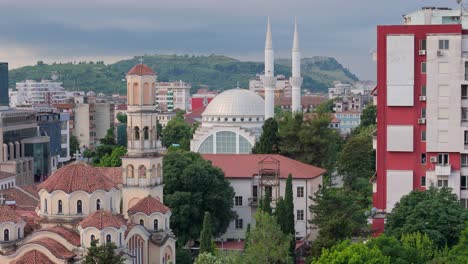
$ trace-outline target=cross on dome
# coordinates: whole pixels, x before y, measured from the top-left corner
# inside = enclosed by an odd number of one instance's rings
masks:
[[[140,61],[140,65],[141,63],[142,65],[144,60],[141,56],[139,60]]]

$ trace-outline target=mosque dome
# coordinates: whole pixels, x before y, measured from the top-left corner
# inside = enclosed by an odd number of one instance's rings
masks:
[[[253,92],[249,90],[245,89],[235,88],[223,92],[215,97],[208,105],[205,110],[202,114],[203,117],[208,116],[220,116],[224,117],[229,116],[264,116],[264,100],[260,96]]]

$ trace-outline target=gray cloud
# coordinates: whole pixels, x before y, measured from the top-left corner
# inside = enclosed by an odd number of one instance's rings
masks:
[[[48,61],[85,58],[99,60],[104,59],[109,62],[120,58],[147,53],[210,53],[231,55],[244,60],[262,60],[266,16],[272,16],[274,45],[278,56],[288,56],[292,39],[292,20],[297,15],[300,25],[301,47],[305,56],[320,55],[333,56],[363,79],[375,79],[375,66],[370,58],[369,51],[375,47],[376,24],[401,24],[401,15],[416,10],[422,5],[442,5],[455,7],[455,3],[445,1],[369,0],[346,1],[342,0],[239,0],[235,1],[219,0],[178,0],[166,1],[144,0],[140,1],[100,0],[61,1],[57,0],[26,0],[22,1],[0,0],[0,8],[2,12],[0,19],[0,60],[7,60],[14,66],[30,64],[40,59]]]

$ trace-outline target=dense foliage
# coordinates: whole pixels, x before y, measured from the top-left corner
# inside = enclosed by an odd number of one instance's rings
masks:
[[[164,147],[168,148],[174,144],[178,144],[181,149],[186,150],[190,150],[190,141],[192,137],[192,133],[191,128],[184,120],[183,113],[179,112],[176,116],[169,121],[162,131],[161,138],[161,142]]]
[[[215,248],[213,247],[211,221],[211,216],[209,212],[205,212],[202,229],[200,236],[200,248],[199,252],[202,253],[214,253]]]
[[[164,162],[163,169],[165,174],[164,199],[166,205],[172,208],[171,225],[181,245],[185,245],[186,241],[198,239],[202,227],[204,212],[210,212],[211,216],[212,235],[216,237],[225,232],[231,220],[236,216],[232,209],[233,205],[234,193],[233,189],[230,185],[229,181],[225,179],[224,174],[220,169],[213,166],[198,154],[179,150],[172,150],[164,158]]]
[[[324,249],[320,257],[320,258],[314,260],[311,264],[390,264],[390,258],[382,254],[378,248],[374,247],[369,247],[362,243],[351,243],[348,239],[340,244],[336,245],[330,249]]]
[[[286,182],[284,200],[281,196],[279,199],[276,206],[275,214],[277,222],[280,226],[282,232],[291,236],[290,252],[293,257],[296,244],[294,239],[295,233],[295,226],[294,205],[292,183],[292,176],[293,175],[289,174]]]
[[[88,251],[83,263],[86,264],[106,264],[110,263],[117,264],[124,264],[124,258],[116,253],[115,251],[117,248],[114,243],[108,243],[102,244],[98,246],[96,240],[91,241],[91,246]]]
[[[361,125],[364,126],[376,125],[377,111],[377,106],[373,105],[369,105],[362,111],[361,118]]]
[[[244,62],[221,55],[200,56],[180,55],[143,55],[144,63],[151,67],[158,75],[158,79],[162,81],[173,81],[182,80],[192,83],[194,90],[205,85],[214,90],[223,90],[235,87],[236,82],[240,82],[241,86],[248,87],[248,80],[253,78],[264,70],[263,62]],[[50,78],[51,72],[56,72],[59,77],[58,81],[63,82],[66,89],[71,90],[79,90],[109,93],[125,93],[125,82],[121,81],[132,66],[139,63],[140,55],[131,59],[119,61],[113,64],[105,64],[101,62],[75,62],[46,64],[42,62],[34,66],[27,66],[9,71],[10,87],[15,87],[15,83],[29,79],[38,80]],[[303,59],[302,72],[304,79],[303,88],[315,91],[323,91],[332,86],[334,81],[338,80],[347,83],[356,81],[357,77],[352,74],[334,59],[325,57],[316,57],[308,59]],[[291,72],[290,62],[278,60],[278,65],[275,65],[275,73],[290,76]]]
[[[386,234],[397,237],[414,232],[420,232],[429,236],[440,249],[446,246],[450,247],[454,245],[458,242],[459,235],[465,226],[465,222],[468,221],[468,214],[466,209],[461,206],[456,195],[448,188],[443,188],[439,189],[432,187],[425,191],[414,191],[402,197],[389,215],[388,213],[385,229]]]
[[[279,144],[278,135],[278,125],[277,121],[273,118],[268,118],[265,122],[262,128],[262,134],[258,141],[255,144],[252,150],[252,153],[257,154],[269,154],[278,153],[278,142]]]

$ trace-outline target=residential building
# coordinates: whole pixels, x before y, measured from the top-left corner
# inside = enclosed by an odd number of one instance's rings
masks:
[[[344,84],[340,82],[336,82],[333,88],[328,88],[328,99],[333,99],[351,94],[351,84]]]
[[[305,95],[301,97],[301,111],[304,112],[309,112],[316,108],[319,105],[323,103],[327,100],[325,96],[315,95]],[[287,111],[291,111],[292,103],[292,97],[279,96],[275,98],[275,107],[279,107],[283,110]]]
[[[39,82],[32,80],[28,80],[16,83],[16,91],[12,91],[10,94],[10,107],[25,106],[39,106],[57,104],[64,103],[71,97],[67,97],[65,90],[62,86],[62,83],[50,80],[43,80]]]
[[[8,63],[6,62],[0,62],[0,107],[5,107],[9,106],[9,100],[8,93],[9,89],[8,88],[9,84],[8,67]]]
[[[281,96],[291,98],[292,96],[292,86],[290,82],[290,79],[283,75],[280,74],[276,76],[275,96]],[[264,96],[264,89],[263,84],[261,79],[261,75],[257,74],[255,78],[250,80],[249,81],[249,90],[253,91],[257,93],[262,96]]]
[[[253,217],[259,204],[259,200],[264,196],[268,188],[272,196],[272,207],[274,208],[278,199],[285,196],[286,181],[289,174],[293,177],[292,183],[295,221],[296,239],[313,239],[318,235],[318,230],[312,226],[309,222],[312,218],[309,208],[313,201],[308,197],[313,197],[323,183],[323,176],[326,170],[316,167],[276,154],[202,154],[203,158],[222,170],[233,188],[235,193],[233,210],[236,212],[237,216],[230,224],[226,232],[222,237],[225,240],[234,240],[245,239],[245,232],[248,224],[254,224]]]
[[[356,128],[360,125],[361,121],[361,115],[362,113],[358,111],[346,111],[342,112],[337,112],[332,114],[336,117],[331,121],[335,122],[331,122],[336,126],[334,128],[338,128],[340,130],[340,134],[345,135],[349,135],[352,131],[352,130]],[[337,122],[338,120],[339,124],[337,127],[336,125],[336,120]]]
[[[468,18],[465,5],[461,10],[453,10],[446,8],[427,7],[404,16],[404,25],[377,26],[377,157],[377,172],[374,178],[373,201],[375,214],[373,218],[373,227],[379,232],[383,231],[386,213],[390,212],[402,196],[413,190],[423,190],[431,186],[441,187],[447,186],[452,188],[464,206],[468,207],[468,94],[468,36],[466,32],[468,28]]]
[[[183,111],[190,111],[190,97],[191,84],[181,81],[169,82],[156,82],[156,94],[157,92],[156,101],[156,105],[159,111],[166,112],[170,112],[176,109],[179,109]]]
[[[209,91],[205,89],[199,89],[196,94],[193,94],[191,100],[191,110],[189,111],[194,111],[202,107],[206,107],[213,99],[218,93],[214,91]]]

